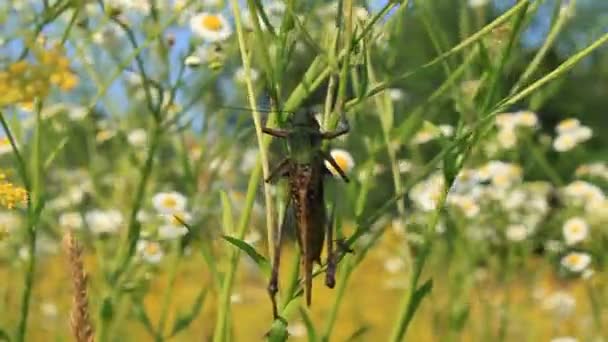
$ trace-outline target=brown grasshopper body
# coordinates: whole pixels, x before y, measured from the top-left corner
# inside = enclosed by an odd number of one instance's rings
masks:
[[[288,130],[264,128],[263,132],[274,136],[287,139],[290,155],[286,158],[271,172],[266,181],[270,182],[279,176],[287,177],[289,181],[289,203],[293,205],[297,234],[298,243],[300,247],[304,282],[304,290],[307,304],[310,305],[312,297],[311,289],[312,285],[312,270],[314,261],[321,264],[321,256],[323,245],[327,234],[327,258],[326,285],[332,289],[335,284],[335,277],[336,259],[333,246],[333,231],[328,225],[324,198],[323,177],[330,173],[325,166],[325,161],[329,162],[340,174],[347,183],[348,179],[332,157],[321,149],[322,139],[331,139],[347,133],[349,129],[347,124],[343,124],[342,128],[333,132],[321,132],[319,124],[310,112],[301,111],[295,114],[292,119],[292,129]],[[273,304],[273,313],[276,318],[278,314],[275,295],[278,291],[278,272],[280,261],[280,250],[284,228],[281,227],[278,240],[275,245],[275,254],[270,282],[268,288]],[[289,214],[289,207],[285,214],[286,218]]]

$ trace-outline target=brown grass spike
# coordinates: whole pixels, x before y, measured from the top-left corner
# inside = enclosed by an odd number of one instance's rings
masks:
[[[71,271],[71,277],[74,289],[72,309],[70,316],[70,324],[73,335],[78,342],[94,342],[94,332],[93,327],[90,321],[88,306],[87,279],[84,269],[82,258],[82,250],[74,236],[73,231],[68,231],[65,235],[63,241],[64,247],[68,255],[69,263]]]

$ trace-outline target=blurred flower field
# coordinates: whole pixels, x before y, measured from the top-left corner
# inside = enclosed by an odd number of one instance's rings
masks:
[[[608,341],[608,252],[608,145],[606,113],[608,106],[608,5],[602,0],[491,1],[487,0],[380,1],[126,0],[17,0],[0,5],[0,280],[0,341],[299,341]],[[320,245],[324,249],[313,269],[312,306],[306,306],[305,265]],[[279,276],[276,318],[269,293],[275,270]],[[320,183],[304,186],[308,171]],[[335,287],[331,275],[336,262]]]

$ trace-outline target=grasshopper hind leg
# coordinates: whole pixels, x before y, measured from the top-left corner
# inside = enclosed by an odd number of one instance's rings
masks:
[[[335,284],[336,264],[337,263],[336,256],[334,249],[333,232],[333,228],[334,212],[335,208],[332,208],[332,211],[329,220],[327,224],[327,259],[326,276],[325,283],[328,288],[334,288]]]

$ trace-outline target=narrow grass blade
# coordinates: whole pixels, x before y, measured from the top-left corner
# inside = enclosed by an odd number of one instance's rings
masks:
[[[269,277],[271,268],[268,260],[263,256],[259,253],[250,245],[246,242],[242,240],[233,237],[227,236],[222,236],[225,240],[232,244],[246,253],[260,268],[264,274]]]
[[[190,326],[190,325],[196,318],[199,314],[203,306],[208,292],[208,288],[205,288],[200,291],[193,304],[189,311],[178,315],[175,321],[170,337],[173,337]]]

